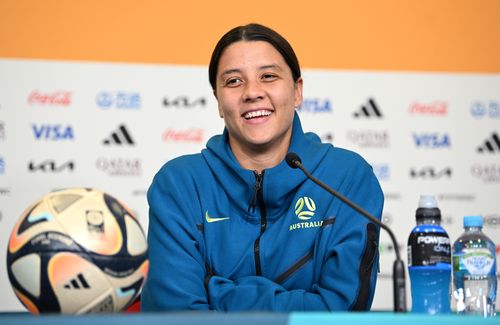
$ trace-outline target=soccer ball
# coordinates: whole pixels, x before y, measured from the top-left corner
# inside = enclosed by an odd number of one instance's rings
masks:
[[[17,297],[31,313],[47,312],[73,314],[120,311],[131,305],[139,295],[146,278],[149,264],[147,256],[147,244],[144,233],[139,223],[128,208],[110,195],[94,189],[74,188],[49,193],[26,210],[15,225],[8,242],[7,265],[9,279]]]

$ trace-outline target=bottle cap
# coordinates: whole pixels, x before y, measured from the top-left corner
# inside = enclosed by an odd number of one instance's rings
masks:
[[[464,216],[463,221],[464,228],[465,227],[482,227],[483,225],[483,218],[480,216]]]
[[[438,207],[436,199],[434,195],[426,194],[421,194],[420,197],[418,207],[421,208],[436,208]]]
[[[424,194],[420,196],[417,210],[416,211],[416,218],[418,222],[420,222],[426,219],[431,219],[440,224],[441,218],[441,213],[438,207],[436,199],[434,195]]]

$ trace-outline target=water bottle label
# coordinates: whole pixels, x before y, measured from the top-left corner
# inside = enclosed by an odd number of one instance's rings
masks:
[[[489,293],[489,284],[487,279],[479,280],[464,279],[464,283],[463,288],[458,288],[452,292],[457,312],[460,313],[474,314],[486,316],[490,315],[490,313],[494,313],[490,304],[492,302],[488,299]]]
[[[494,263],[495,258],[488,249],[464,249],[464,253],[461,259],[461,263],[464,267],[470,274],[477,275],[488,275],[492,270]]]
[[[434,265],[438,263],[451,263],[451,256],[450,241],[446,233],[438,233],[412,232],[408,240],[408,262],[409,266],[423,266]]]

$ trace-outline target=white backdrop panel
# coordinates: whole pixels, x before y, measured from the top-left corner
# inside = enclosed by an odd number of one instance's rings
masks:
[[[148,225],[145,193],[154,174],[164,162],[176,156],[200,151],[209,137],[222,131],[224,123],[218,116],[216,103],[208,82],[207,67],[67,62],[24,60],[0,60],[0,293],[0,311],[24,310],[10,288],[5,265],[8,238],[14,223],[28,205],[54,189],[73,187],[92,187],[101,189],[122,200],[136,212],[145,230]],[[443,224],[452,242],[461,234],[463,215],[478,214],[485,216],[485,232],[496,242],[498,258],[500,238],[500,207],[498,201],[500,190],[500,99],[500,75],[412,73],[317,70],[304,69],[304,102],[299,110],[305,131],[314,131],[326,141],[359,152],[373,165],[386,196],[383,220],[394,229],[406,262],[406,240],[415,223],[414,215],[420,193],[436,194],[443,216]],[[373,309],[390,310],[392,306],[392,287],[390,276],[394,252],[387,235],[382,233],[380,250],[381,256],[380,274]],[[132,139],[125,142],[124,131]]]

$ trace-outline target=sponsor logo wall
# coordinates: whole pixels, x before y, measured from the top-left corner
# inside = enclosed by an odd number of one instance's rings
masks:
[[[223,121],[218,117],[217,106],[207,79],[206,67],[185,67],[162,65],[140,65],[0,60],[0,268],[4,268],[7,241],[14,223],[27,206],[52,190],[71,187],[94,187],[113,194],[136,212],[145,230],[148,225],[146,191],[156,171],[168,160],[183,154],[199,152],[211,136],[223,132]],[[462,231],[463,215],[481,214],[485,219],[484,232],[500,245],[500,208],[497,203],[500,190],[500,75],[445,74],[326,71],[304,69],[304,103],[298,110],[305,130],[317,133],[323,141],[360,153],[372,166],[385,194],[384,222],[393,228],[406,261],[406,241],[415,223],[415,213],[420,193],[436,194],[443,216],[442,222],[453,242]],[[390,277],[394,255],[394,248],[387,235],[382,232],[380,250],[380,276],[373,307],[377,309],[392,309],[392,298],[382,292],[392,292]],[[0,274],[1,310],[24,310],[12,292],[6,273]],[[304,211],[313,213],[313,202],[304,197]]]

